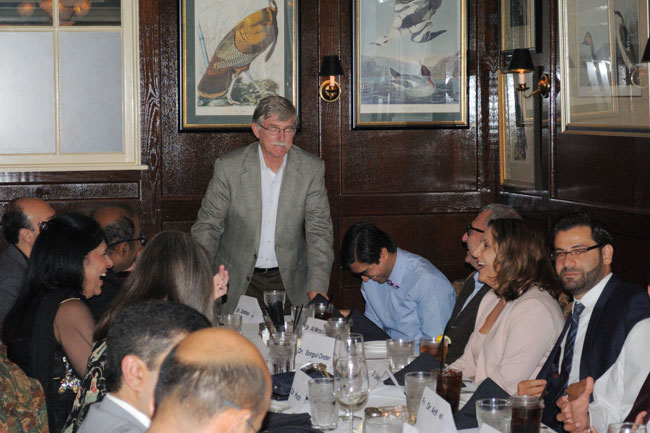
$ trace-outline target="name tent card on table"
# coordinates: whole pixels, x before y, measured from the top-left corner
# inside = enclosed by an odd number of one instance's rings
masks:
[[[388,378],[387,370],[389,369],[388,360],[384,359],[370,359],[366,361],[368,371],[369,379],[369,387],[372,391],[378,384],[383,384],[383,381]]]
[[[306,331],[308,332],[312,332],[312,333],[325,335],[326,334],[325,329],[325,325],[327,322],[323,320],[312,318],[311,317],[307,319],[306,323],[307,327]]]
[[[242,322],[253,323],[263,323],[264,321],[263,314],[257,299],[253,297],[245,295],[242,295],[239,300],[237,306],[235,310],[235,314],[242,316]]]
[[[311,363],[320,363],[324,364],[329,372],[333,372],[333,355],[335,340],[334,338],[309,332],[302,333],[303,334],[301,343],[296,352],[295,363],[296,366]]]
[[[310,379],[309,375],[303,372],[301,368],[297,368],[295,374],[288,400],[289,405],[293,411],[299,411],[302,406],[304,402],[308,397],[308,383]]]
[[[431,388],[427,386],[424,391],[417,415],[416,427],[419,433],[457,433],[450,405]]]

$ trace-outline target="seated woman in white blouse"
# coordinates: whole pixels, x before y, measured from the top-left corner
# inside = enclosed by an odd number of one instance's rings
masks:
[[[523,221],[514,219],[498,219],[490,222],[478,248],[471,254],[477,259],[479,267],[479,280],[493,288],[482,300],[478,311],[474,330],[462,356],[449,367],[463,371],[463,377],[471,378],[478,384],[488,377],[510,394],[516,393],[518,383],[523,380],[535,378],[551,350],[563,327],[564,319],[559,305],[555,299],[560,292],[548,255],[543,237]]]

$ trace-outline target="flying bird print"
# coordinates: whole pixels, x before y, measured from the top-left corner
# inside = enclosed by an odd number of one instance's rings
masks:
[[[372,44],[380,46],[384,45],[392,40],[400,38],[405,35],[410,35],[411,42],[422,43],[427,42],[446,32],[447,30],[433,31],[433,16],[441,6],[442,0],[395,0],[393,8],[393,12],[395,16],[389,34],[378,37]]]

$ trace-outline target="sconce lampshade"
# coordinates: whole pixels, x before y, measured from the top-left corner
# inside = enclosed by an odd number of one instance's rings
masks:
[[[534,71],[534,66],[530,52],[528,49],[515,49],[513,52],[508,70],[511,73],[525,73]]]
[[[341,65],[339,57],[335,55],[325,56],[324,55],[321,65],[319,76],[340,76],[345,74]]]
[[[650,37],[649,37],[642,57],[641,62],[650,62]]]

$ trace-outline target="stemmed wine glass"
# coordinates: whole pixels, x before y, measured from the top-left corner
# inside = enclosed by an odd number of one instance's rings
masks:
[[[346,410],[349,421],[349,432],[353,433],[354,416],[354,412],[362,408],[367,403],[369,391],[369,384],[366,360],[364,355],[355,355],[349,356],[339,355],[334,361],[334,391],[336,399],[341,407]]]
[[[333,355],[333,361],[335,362],[338,357],[363,356],[365,359],[364,342],[362,334],[354,333],[338,335],[335,339],[335,343]]]

